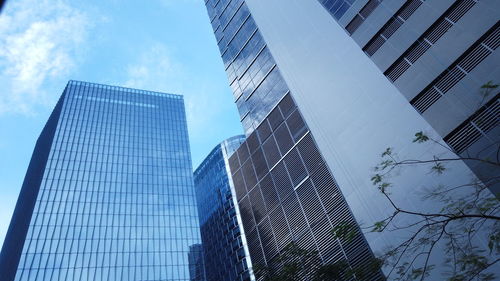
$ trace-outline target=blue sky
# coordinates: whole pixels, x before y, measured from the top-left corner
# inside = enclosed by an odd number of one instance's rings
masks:
[[[0,244],[2,244],[36,140],[67,81],[71,79],[138,88],[185,95],[185,99],[193,163],[195,168],[217,143],[228,137],[242,133],[238,116],[205,8],[202,0],[11,0],[4,7],[0,16],[0,108]]]

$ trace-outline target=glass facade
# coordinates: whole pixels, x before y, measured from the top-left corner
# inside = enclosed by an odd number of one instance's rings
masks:
[[[293,94],[289,90],[244,0],[207,0],[206,6],[222,56],[247,138],[229,159],[229,165],[251,259],[252,265],[277,265],[278,256],[286,246],[293,242],[302,248],[319,252],[318,261],[324,265],[344,260],[352,268],[366,267],[372,261],[373,255],[329,169],[319,151],[315,141],[293,99]],[[350,241],[342,241],[333,237],[331,230],[343,222],[349,222],[355,225],[355,238]],[[378,270],[370,276],[371,280],[384,280],[382,273]]]
[[[328,11],[336,20],[339,20],[347,11],[357,0],[318,0]],[[381,2],[383,0],[374,0],[377,2]]]
[[[190,245],[190,250],[188,255],[190,270],[190,281],[205,281],[205,272],[204,263],[203,248],[201,244],[196,244],[191,246]]]
[[[250,280],[250,264],[246,242],[241,225],[241,220],[231,177],[229,171],[228,159],[245,140],[245,136],[237,136],[226,140],[215,147],[194,173],[194,179],[197,198],[202,240],[205,258],[206,274],[207,281],[243,281]]]
[[[247,135],[249,135],[287,92],[288,89],[267,46],[254,21],[247,6],[243,0],[208,0],[206,5],[230,83],[239,112],[242,124]]]
[[[3,280],[203,280],[192,278],[192,272],[199,260],[195,258],[199,254],[200,235],[193,184],[189,146],[183,100],[182,96],[74,81],[70,81],[37,143],[2,251],[0,269]]]

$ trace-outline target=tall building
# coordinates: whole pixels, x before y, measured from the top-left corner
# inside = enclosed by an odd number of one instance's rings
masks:
[[[75,81],[69,81],[38,140],[22,187],[0,256],[0,277],[4,280],[190,280],[190,271],[195,265],[189,263],[189,255],[196,256],[194,245],[201,244],[200,239],[184,105],[182,96]]]
[[[189,281],[205,281],[205,268],[204,259],[203,248],[201,244],[190,245],[190,250],[188,256],[189,263],[190,267],[190,277]]]
[[[373,255],[358,226],[353,241],[339,241],[331,236],[331,229],[340,223],[339,217],[349,222],[355,222],[353,215],[337,187],[335,181],[295,103],[291,93],[245,1],[206,1],[208,11],[215,33],[247,138],[229,159],[229,164],[244,228],[253,265],[273,265],[279,253],[292,242],[307,250],[318,251],[321,262],[345,261],[354,268],[363,267],[372,259]],[[373,272],[373,279],[383,280],[381,272]]]
[[[500,145],[500,93],[497,88],[485,97],[481,86],[490,81],[494,84],[500,84],[500,56],[497,49],[500,45],[500,2],[493,0],[408,0],[389,1],[375,0],[342,1],[320,0],[324,7],[388,79],[408,101],[415,110],[424,117],[451,148],[458,154],[465,157],[478,157],[484,159],[495,159]],[[485,182],[491,182],[493,192],[500,194],[500,182],[494,183],[493,179],[500,174],[498,167],[475,161],[469,161],[470,168]]]
[[[202,243],[205,257],[206,281],[245,281],[251,278],[248,249],[245,238],[240,215],[229,166],[229,157],[245,140],[245,136],[235,136],[224,141],[215,147],[194,172],[194,179],[198,206]]]
[[[317,251],[321,265],[344,261],[353,269],[365,268],[375,254],[403,240],[404,235],[390,232],[361,234],[360,223],[369,224],[385,218],[393,212],[391,205],[370,181],[375,166],[380,163],[380,154],[389,147],[408,159],[431,159],[435,155],[454,157],[452,153],[430,144],[416,146],[411,142],[416,132],[423,131],[442,142],[440,135],[412,106],[394,85],[383,74],[336,20],[343,17],[361,1],[245,0],[207,0],[206,6],[247,139],[228,160],[250,253],[252,265],[273,265],[286,246],[293,242],[302,248]],[[423,202],[419,194],[426,186],[443,185],[458,185],[475,177],[463,161],[450,164],[451,172],[444,177],[429,178],[427,168],[416,167],[410,171],[403,171],[392,179],[394,186],[401,187],[391,192],[392,199],[410,209],[425,208],[429,211],[435,207]],[[354,225],[355,237],[351,240],[335,239],[330,231],[343,223]],[[374,271],[368,280],[385,280],[382,272]],[[441,280],[442,268],[432,271],[431,280]],[[439,254],[433,260],[444,261],[445,257]]]

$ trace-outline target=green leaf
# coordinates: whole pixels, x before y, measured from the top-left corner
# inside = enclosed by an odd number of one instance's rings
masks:
[[[488,81],[488,82],[482,85],[481,88],[482,89],[481,93],[483,97],[484,98],[488,97],[491,93],[492,90],[498,88],[499,85],[497,84],[493,84],[493,82],[492,81]]]
[[[491,234],[489,237],[488,243],[488,247],[490,251],[490,254],[492,254],[493,250],[494,250],[498,251],[500,248],[500,233],[494,233],[496,234]]]
[[[335,263],[323,265],[319,267],[315,275],[314,281],[323,281],[342,280],[342,276],[345,271],[346,268],[350,268],[348,263],[343,261],[340,261]]]
[[[421,143],[425,142],[429,140],[429,137],[426,135],[421,131],[415,134],[415,139],[413,140],[414,144],[415,142],[420,143]]]
[[[439,174],[442,174],[445,170],[446,169],[442,163],[439,162],[437,163],[432,167],[432,171],[433,171]]]
[[[390,183],[383,183],[378,186],[379,190],[383,193],[386,193],[387,189],[390,185]]]
[[[386,222],[384,221],[377,221],[379,222],[375,222],[371,231],[372,232],[381,232],[383,231],[385,226],[386,226]]]
[[[493,81],[488,81],[488,82],[482,85],[481,88],[484,89],[493,89],[498,88],[499,85],[497,84],[493,84]]]
[[[380,165],[381,169],[386,169],[388,167],[392,166],[394,163],[394,161],[390,160],[385,160],[381,162]]]
[[[392,155],[392,148],[390,147],[388,147],[382,154],[381,156],[383,157]]]
[[[371,180],[373,184],[374,185],[375,185],[381,182],[382,180],[382,176],[379,174],[374,174],[376,175],[372,176]]]
[[[335,226],[332,230],[332,235],[336,238],[346,240],[347,242],[351,242],[354,238],[357,233],[356,231],[356,227],[352,224],[347,222],[341,222],[339,225]]]

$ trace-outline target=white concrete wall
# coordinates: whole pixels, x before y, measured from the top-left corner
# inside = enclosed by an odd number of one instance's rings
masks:
[[[381,153],[388,147],[394,147],[402,159],[431,159],[436,153],[442,153],[444,149],[428,144],[413,144],[412,140],[415,133],[421,130],[438,139],[437,134],[388,80],[358,46],[316,0],[246,0],[247,4],[283,75],[319,147],[350,206],[358,222],[368,225],[393,212],[388,202],[370,181],[374,166],[379,162]],[[413,210],[433,209],[435,204],[421,201],[419,193],[424,187],[434,186],[442,182],[448,185],[458,185],[472,178],[472,173],[465,164],[458,162],[452,166],[448,166],[449,170],[445,176],[429,175],[429,167],[412,168],[394,178],[393,195],[397,203]],[[402,239],[401,233],[369,233],[366,238],[374,251],[379,252],[387,245]],[[437,269],[434,280],[442,280]],[[437,257],[438,266],[441,257]]]

